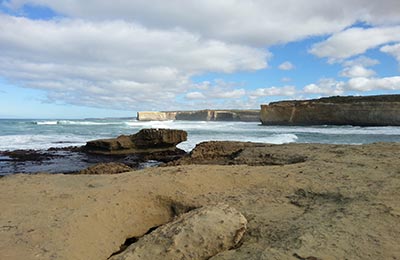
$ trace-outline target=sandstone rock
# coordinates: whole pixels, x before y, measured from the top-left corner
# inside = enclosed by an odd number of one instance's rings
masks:
[[[109,163],[100,163],[89,167],[85,169],[78,172],[78,174],[116,174],[130,171],[134,170],[132,168],[122,163],[111,162]]]
[[[175,150],[177,144],[187,140],[187,134],[184,130],[161,129],[143,129],[136,134],[132,135],[122,135],[116,138],[108,139],[104,139],[89,141],[84,148],[85,151],[93,153],[104,154],[126,154],[137,153],[158,152],[162,151]]]
[[[177,120],[203,121],[237,121],[256,122],[260,121],[260,110],[199,110],[197,111],[172,111],[150,112],[146,111],[137,113],[137,119],[141,121],[154,121]]]
[[[266,165],[281,165],[298,163],[303,162],[308,158],[300,154],[284,152],[273,149],[277,146],[263,143],[240,142],[224,141],[211,141],[209,142],[204,142],[199,144],[187,155],[176,161],[170,163],[169,165],[203,164],[235,165],[244,164],[255,166]]]
[[[334,97],[300,101],[288,101],[274,102],[267,105],[261,105],[261,110],[260,117],[263,125],[346,125],[369,126],[386,126],[391,125],[396,126],[400,126],[400,95],[380,95],[382,96],[348,97]]]
[[[156,260],[195,259],[199,260],[204,259],[208,259],[212,256],[220,252],[230,249],[239,243],[246,229],[247,221],[245,217],[235,209],[223,204],[216,204],[218,205],[205,207],[194,210],[182,215],[172,222],[162,226],[148,235],[146,235],[137,242],[131,245],[123,252],[110,258],[112,260],[132,260],[136,259],[147,260]]]

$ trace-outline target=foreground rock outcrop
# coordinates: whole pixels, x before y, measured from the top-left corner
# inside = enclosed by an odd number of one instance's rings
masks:
[[[186,165],[152,168],[115,175],[18,174],[0,178],[0,259],[18,260],[105,260],[135,238],[140,240],[147,234],[156,232],[155,228],[166,225],[188,209],[221,203],[229,205],[243,214],[247,220],[247,229],[241,241],[235,247],[212,256],[209,260],[272,259],[349,259],[353,260],[376,259],[400,259],[400,160],[400,143],[379,143],[364,145],[294,144],[269,146],[269,154],[299,154],[307,157],[306,162],[293,164],[252,166],[244,165]],[[148,254],[154,253],[156,259],[158,252],[150,247]]]
[[[288,101],[274,102],[267,105],[261,105],[260,117],[262,124],[267,125],[345,125],[368,126],[400,126],[400,95],[380,95],[382,96],[346,97],[334,97],[300,101]]]
[[[149,111],[137,112],[137,120],[144,121],[154,121],[177,120],[204,121],[235,121],[256,122],[260,121],[260,110],[201,110],[197,111],[165,111],[157,112]]]
[[[110,260],[164,260],[187,259],[193,259],[200,260],[207,259],[221,252],[232,248],[238,244],[246,230],[247,221],[245,217],[235,209],[224,204],[218,204],[216,205],[203,207],[184,214],[180,216],[172,222],[158,228],[149,234],[139,239],[139,241],[131,245],[123,252],[110,258]]]
[[[168,165],[206,164],[231,165],[239,165],[244,164],[252,166],[271,165],[282,165],[306,162],[307,157],[301,153],[289,151],[284,151],[280,150],[278,145],[274,145],[262,143],[243,142],[223,141],[209,141],[207,142],[203,142],[197,145],[190,153],[175,161],[170,162]]]
[[[116,138],[108,139],[104,139],[89,141],[83,149],[87,152],[101,154],[114,154],[116,155],[138,153],[148,153],[177,150],[176,145],[187,140],[187,132],[182,130],[164,129],[142,129],[137,134],[129,135],[122,135]]]

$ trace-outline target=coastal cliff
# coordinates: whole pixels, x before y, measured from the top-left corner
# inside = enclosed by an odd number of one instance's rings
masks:
[[[137,120],[142,121],[154,121],[177,120],[204,121],[235,121],[256,122],[260,121],[260,110],[200,110],[196,111],[164,111],[156,112],[151,111],[137,112]]]
[[[371,96],[355,97],[351,96],[345,97],[331,97],[318,99],[298,101],[288,101],[274,102],[267,105],[261,105],[260,119],[263,125],[345,125],[368,126],[400,126],[400,95],[382,95],[378,96]]]

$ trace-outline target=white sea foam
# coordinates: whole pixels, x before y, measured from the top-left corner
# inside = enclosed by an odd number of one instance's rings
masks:
[[[58,123],[58,121],[36,121],[38,122],[34,122],[34,124],[41,125],[57,125]]]
[[[158,128],[181,129],[188,132],[188,140],[178,146],[187,151],[191,150],[198,142],[216,140],[245,141],[280,144],[294,142],[337,143],[358,144],[376,142],[400,142],[400,127],[367,127],[333,126],[262,126],[256,122],[230,122],[196,121],[140,121],[129,119],[93,119],[89,120],[37,120],[33,122],[28,120],[0,120],[0,150],[15,149],[45,149],[51,147],[59,147],[85,144],[89,140],[114,137],[124,134],[133,134],[144,128]]]
[[[205,138],[204,136],[200,136],[188,137],[188,141],[178,144],[177,147],[186,151],[190,151],[199,143],[212,140],[215,141],[232,141],[255,142],[261,143],[280,144],[296,142],[298,138],[295,134],[275,134],[270,136],[260,137],[249,136],[231,135],[227,135],[215,136],[211,138]]]
[[[123,122],[115,122],[109,121],[111,122],[104,121],[106,122],[87,121],[82,121],[64,120],[59,120],[55,121],[35,121],[34,124],[39,125],[81,125],[85,126],[96,125],[122,125],[125,123]]]
[[[84,138],[78,136],[60,135],[9,135],[5,136],[0,136],[0,150],[5,150],[28,149],[47,149],[51,147],[79,146],[85,144]]]

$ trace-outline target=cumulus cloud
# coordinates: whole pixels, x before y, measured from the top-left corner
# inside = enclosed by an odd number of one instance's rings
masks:
[[[339,76],[351,78],[356,77],[370,77],[376,74],[376,73],[374,70],[368,69],[360,65],[355,65],[353,66],[344,68],[341,72]]]
[[[51,20],[34,20],[0,14],[0,76],[16,85],[44,90],[48,93],[49,101],[91,106],[127,109],[177,109],[178,96],[198,104],[212,106],[214,101],[224,99],[232,105],[244,104],[242,99],[269,96],[292,96],[296,94],[295,86],[262,88],[252,91],[246,91],[244,86],[227,86],[214,82],[193,83],[193,77],[210,72],[233,73],[240,71],[256,71],[267,67],[271,54],[266,50],[269,46],[301,40],[313,36],[331,35],[328,39],[313,46],[310,51],[317,56],[334,60],[342,60],[380,46],[382,51],[398,57],[397,45],[400,40],[400,27],[395,25],[400,23],[400,6],[397,0],[297,0],[256,0],[250,1],[232,0],[220,1],[208,0],[200,1],[178,0],[121,0],[116,2],[107,0],[8,0],[0,3],[4,9],[17,10],[27,4],[49,7],[60,15]],[[341,75],[346,77],[373,80],[374,71],[367,68],[372,65],[359,63],[345,65]],[[341,84],[319,82],[305,87],[306,93],[337,93],[341,91]],[[351,28],[355,22],[363,22],[373,28]],[[289,62],[280,65],[281,69],[293,69],[293,65]]]
[[[7,6],[16,10],[25,4],[30,4],[47,6],[66,16],[95,20],[111,20],[120,19],[137,22],[149,28],[161,28],[166,29],[179,28],[199,34],[205,37],[226,41],[261,46],[293,41],[316,35],[322,35],[337,32],[349,26],[358,21],[363,21],[369,24],[376,24],[395,23],[400,21],[400,8],[397,0],[344,0],[331,1],[327,0],[272,0],[268,1],[260,0],[247,1],[233,0],[218,1],[210,0],[197,1],[179,0],[137,0],[133,1],[123,0],[117,2],[106,0],[15,0],[9,0]]]
[[[400,90],[400,76],[395,76],[393,77],[373,78],[359,77],[350,79],[348,83],[348,88],[351,90],[361,91],[382,90]]]
[[[53,21],[35,21],[24,18],[0,15],[0,75],[10,81],[22,86],[46,90],[50,99],[81,105],[117,108],[133,108],[154,106],[164,108],[162,104],[171,104],[175,96],[187,90],[191,83],[191,76],[211,71],[226,73],[249,70],[258,70],[266,67],[269,55],[267,51],[241,45],[206,39],[194,34],[178,29],[169,31],[149,29],[137,24],[120,21],[105,21],[93,22],[81,20],[64,19]],[[221,93],[220,96],[238,96],[241,92]]]
[[[255,90],[250,92],[249,95],[251,98],[255,98],[273,96],[293,96],[297,93],[296,88],[295,86],[288,86],[278,87],[272,86],[274,87],[263,88],[259,88]]]
[[[207,98],[206,97],[203,93],[199,92],[195,91],[197,92],[190,92],[185,95],[186,98],[190,100],[203,99]]]
[[[368,50],[393,41],[400,41],[400,26],[392,26],[388,27],[362,28],[356,27],[350,28],[334,34],[326,40],[313,45],[310,51],[313,54],[319,57],[325,57],[331,59],[332,61],[345,59],[356,55],[365,53]]]
[[[287,61],[286,61],[282,63],[277,67],[281,70],[291,70],[295,68],[295,67],[291,62]]]
[[[304,87],[303,92],[303,93],[310,94],[321,94],[330,96],[335,95],[340,95],[344,93],[345,89],[345,83],[341,81],[337,81],[334,79],[328,78],[324,78],[326,79],[322,79],[317,83],[310,84]]]
[[[397,44],[390,45],[386,45],[381,48],[380,47],[380,51],[387,53],[395,57],[400,64],[400,43]]]

